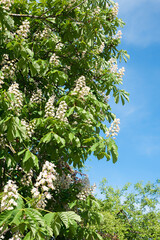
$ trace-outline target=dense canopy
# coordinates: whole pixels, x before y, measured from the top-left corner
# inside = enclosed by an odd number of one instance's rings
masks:
[[[109,96],[113,97],[117,103],[121,100],[123,105],[128,98],[128,93],[121,89],[122,79],[124,72],[124,67],[118,69],[117,61],[127,57],[127,52],[118,48],[122,34],[119,28],[124,25],[123,21],[117,17],[118,13],[118,4],[112,1],[96,0],[73,1],[63,0],[43,0],[39,1],[33,0],[0,0],[0,132],[0,180],[1,214],[0,218],[1,238],[10,239],[51,239],[54,235],[54,239],[75,239],[76,229],[79,234],[76,239],[98,239],[102,238],[95,228],[91,228],[85,221],[86,216],[80,213],[80,208],[77,204],[85,204],[88,200],[92,206],[97,203],[92,194],[93,189],[90,185],[87,177],[81,171],[88,156],[92,153],[100,160],[105,157],[108,161],[112,158],[114,164],[117,160],[118,154],[115,139],[118,132],[120,121],[113,112],[109,104]],[[95,217],[95,222],[100,221],[99,217]]]

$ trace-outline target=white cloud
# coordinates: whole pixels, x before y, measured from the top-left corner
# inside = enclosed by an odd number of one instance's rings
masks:
[[[143,46],[145,47],[153,43],[160,43],[160,30],[159,26],[160,6],[160,0],[128,0],[118,0],[120,8],[119,15],[126,23],[126,25],[124,29],[124,39],[127,43],[137,45]]]

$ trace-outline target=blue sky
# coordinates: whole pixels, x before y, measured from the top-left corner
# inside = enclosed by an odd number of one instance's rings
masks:
[[[125,21],[126,25],[122,30],[123,36],[121,48],[127,50],[130,56],[130,60],[124,66],[126,70],[124,80],[124,89],[130,93],[130,104],[126,103],[124,107],[121,104],[115,105],[111,99],[112,110],[121,121],[120,127],[121,129],[116,141],[119,149],[119,158],[117,163],[113,165],[112,161],[107,162],[103,159],[99,161],[92,157],[92,161],[87,161],[88,173],[92,185],[94,182],[98,185],[104,176],[107,179],[109,184],[115,187],[121,187],[128,182],[135,183],[141,180],[145,183],[149,181],[154,182],[159,178],[160,180],[160,55],[160,0],[119,0],[119,17]]]

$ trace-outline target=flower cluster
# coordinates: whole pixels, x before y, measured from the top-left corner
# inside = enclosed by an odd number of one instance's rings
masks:
[[[35,37],[41,39],[50,37],[51,33],[52,32],[50,28],[45,28],[40,34],[39,32],[34,34]]]
[[[83,99],[84,99],[84,96],[88,95],[90,90],[90,88],[86,86],[85,78],[86,77],[82,76],[76,81],[76,86],[71,94],[74,95],[79,94],[79,97]]]
[[[55,113],[54,112],[54,106],[53,105],[55,97],[54,95],[52,96],[51,96],[46,104],[45,109],[45,117],[54,117]]]
[[[35,124],[32,122],[28,123],[23,119],[22,118],[21,123],[24,127],[25,125],[27,135],[29,136],[27,137],[31,137],[34,133]]]
[[[108,63],[109,69],[111,73],[116,73],[120,79],[121,78],[122,78],[124,74],[125,70],[125,69],[123,66],[122,68],[118,70],[117,60],[113,58],[112,58],[106,63]]]
[[[112,58],[107,62],[111,73],[117,73],[118,68],[117,61],[115,58]]]
[[[120,130],[119,123],[120,125],[120,119],[116,118],[115,118],[111,125],[106,133],[106,137],[113,137],[113,139],[117,138],[114,136],[117,136]]]
[[[104,49],[105,45],[105,43],[103,41],[98,50],[98,53],[102,53]]]
[[[30,99],[30,103],[35,103],[40,104],[42,100],[42,90],[37,88],[37,92],[34,92],[31,98]]]
[[[118,73],[120,78],[122,78],[124,76],[125,68],[123,66],[121,69],[120,68]]]
[[[64,172],[63,170],[62,175],[58,175],[57,178],[56,185],[56,189],[62,188],[63,189],[68,189],[73,182],[73,180],[70,174],[67,174],[67,176]]]
[[[13,1],[11,0],[0,0],[0,4],[4,10],[8,10],[6,11],[10,10],[11,5]]]
[[[61,50],[63,48],[64,44],[63,44],[59,42],[59,43],[56,44],[56,50]]]
[[[77,196],[78,199],[85,201],[87,197],[88,196],[93,193],[93,191],[95,187],[95,185],[92,186],[94,187],[90,187],[90,183],[87,175],[86,177],[81,180],[81,186],[82,186],[81,190]]]
[[[112,14],[114,18],[116,18],[118,14],[119,8],[119,4],[117,3],[115,3],[112,9]]]
[[[98,5],[94,11],[94,14],[97,15],[99,14],[101,10],[99,6]]]
[[[110,95],[107,95],[103,92],[98,91],[98,92],[102,97],[103,95],[104,102],[107,103],[108,103],[109,99],[110,99]]]
[[[12,238],[9,238],[9,240],[21,240],[23,236],[22,237],[22,233],[21,235],[18,231],[16,234],[15,232]]]
[[[6,54],[3,55],[2,65],[3,65],[1,69],[2,73],[2,79],[3,77],[2,81],[4,78],[13,78],[15,76],[16,66],[15,59],[11,60],[9,60],[9,56]]]
[[[0,240],[6,239],[5,238],[5,237],[6,236],[2,235],[1,234],[3,230],[3,226],[1,227],[0,228]]]
[[[22,23],[22,25],[20,25],[19,30],[16,31],[16,32],[19,37],[26,38],[28,37],[28,34],[30,30],[30,24],[28,20],[24,20]]]
[[[33,195],[33,198],[37,199],[37,202],[36,206],[39,207],[45,208],[46,204],[46,199],[51,199],[52,196],[51,195],[49,192],[50,189],[54,190],[55,188],[54,183],[56,179],[57,175],[55,168],[55,166],[53,163],[46,161],[44,165],[43,166],[42,170],[36,180],[36,182],[33,189],[31,191]]]
[[[4,73],[2,72],[0,72],[0,88],[2,88],[2,84],[4,84],[4,80],[3,82],[4,78]]]
[[[6,140],[5,142],[4,135],[2,134],[0,134],[0,144],[1,148],[5,148]]]
[[[13,93],[14,95],[15,101],[12,101],[10,106],[9,109],[9,110],[11,109],[15,110],[14,109],[18,110],[16,111],[19,112],[23,105],[23,98],[22,94],[19,90],[19,84],[15,82],[9,87],[8,91],[9,93]]]
[[[31,169],[29,172],[24,174],[22,180],[21,178],[21,183],[26,186],[30,186],[32,183],[33,172]]]
[[[60,62],[59,59],[58,55],[57,57],[55,53],[53,53],[53,54],[50,58],[49,63],[51,64],[55,64],[53,65],[58,66]]]
[[[1,204],[1,211],[8,210],[13,210],[16,205],[17,207],[17,202],[16,202],[18,198],[18,193],[16,184],[11,180],[9,180],[6,185],[5,185],[2,199]]]
[[[120,29],[113,38],[116,39],[121,39],[122,37],[122,31]]]
[[[61,121],[66,122],[67,124],[68,120],[66,116],[65,118],[65,114],[67,109],[67,105],[65,101],[61,101],[58,108],[56,112],[56,116],[55,117]]]

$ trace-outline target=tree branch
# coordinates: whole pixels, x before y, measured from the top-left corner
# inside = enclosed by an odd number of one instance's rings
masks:
[[[50,17],[48,16],[46,17],[33,15],[25,14],[21,14],[9,13],[9,16],[18,17],[26,17],[38,19],[47,19],[45,18]]]
[[[71,9],[68,13],[69,13],[78,7],[82,4],[86,2],[86,0],[83,1],[79,4]]]

